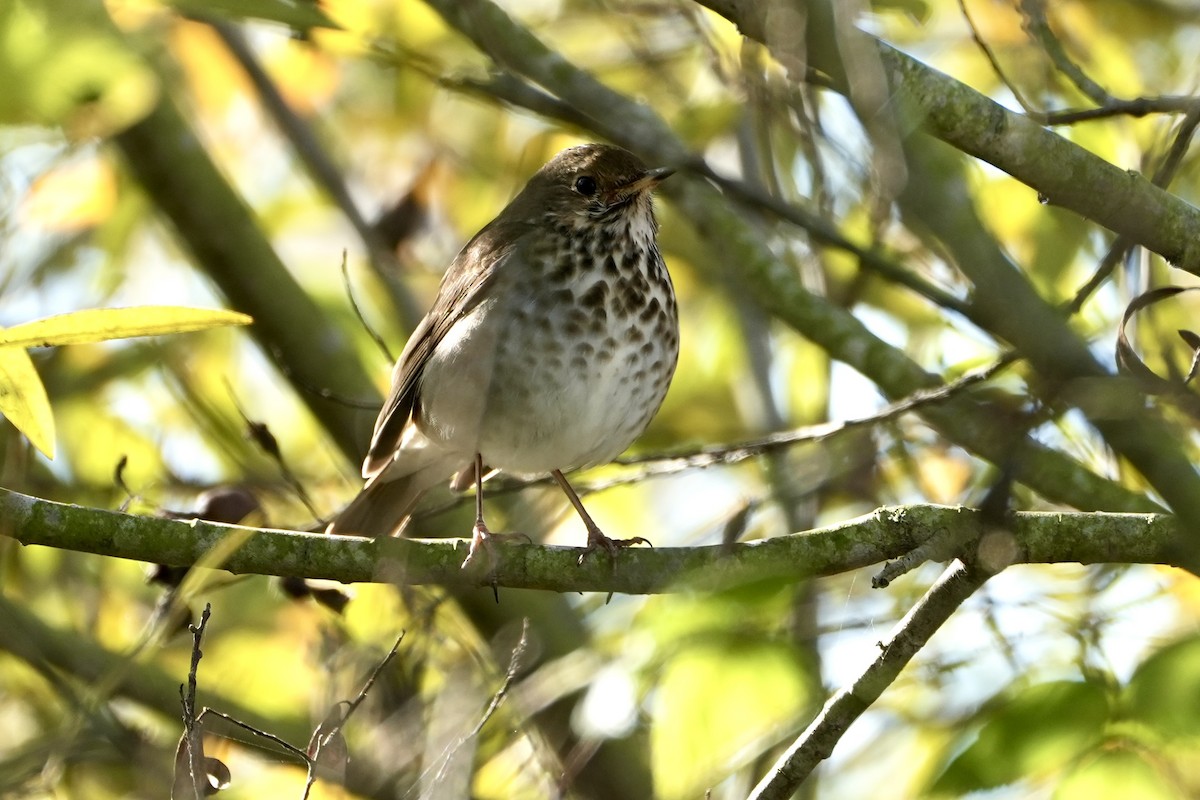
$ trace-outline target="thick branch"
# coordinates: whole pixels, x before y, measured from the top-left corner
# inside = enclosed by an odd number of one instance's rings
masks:
[[[20,542],[176,566],[190,566],[202,561],[227,535],[244,535],[247,539],[219,567],[234,573],[320,578],[340,581],[481,586],[492,584],[486,573],[460,570],[469,543],[463,540],[365,539],[164,519],[55,503],[0,489],[0,532]],[[935,536],[978,526],[978,512],[960,507],[921,505],[883,508],[853,520],[820,529],[728,546],[622,550],[614,566],[607,558],[594,556],[578,566],[579,548],[516,544],[504,546],[494,576],[496,586],[566,592],[614,592],[644,594],[724,587],[763,579],[790,580],[835,574],[897,558]],[[1174,565],[1185,548],[1173,517],[1153,514],[1059,513],[1014,513],[1009,531],[985,537],[986,557],[1007,563],[1153,563]]]

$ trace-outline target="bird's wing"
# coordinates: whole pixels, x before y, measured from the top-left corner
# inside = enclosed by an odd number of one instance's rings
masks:
[[[422,372],[431,355],[450,329],[480,302],[502,266],[516,247],[528,226],[522,223],[498,224],[494,222],[480,231],[459,253],[443,277],[434,305],[414,330],[394,368],[390,393],[377,419],[371,443],[362,468],[363,477],[369,479],[379,473],[391,462],[418,402]]]

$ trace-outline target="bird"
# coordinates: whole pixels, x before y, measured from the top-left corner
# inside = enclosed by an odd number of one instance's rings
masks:
[[[474,484],[476,516],[464,569],[480,550],[512,535],[492,533],[484,522],[483,480],[497,470],[523,479],[553,476],[584,523],[589,539],[578,561],[601,549],[613,557],[619,549],[648,541],[643,538],[611,539],[595,524],[563,472],[610,462],[642,434],[663,402],[678,362],[679,332],[675,290],[658,246],[652,192],[674,170],[648,167],[632,153],[612,145],[591,143],[564,149],[538,170],[502,211],[467,242],[448,267],[431,308],[415,328],[393,369],[390,393],[379,414],[362,470],[365,486],[326,529],[332,533],[378,536],[400,533],[422,493],[453,475],[458,490]]]

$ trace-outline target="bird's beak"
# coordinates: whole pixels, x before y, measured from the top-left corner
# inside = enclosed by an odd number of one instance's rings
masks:
[[[663,167],[649,170],[632,182],[621,188],[621,194],[625,196],[633,196],[642,192],[654,189],[657,185],[674,173],[675,169]]]

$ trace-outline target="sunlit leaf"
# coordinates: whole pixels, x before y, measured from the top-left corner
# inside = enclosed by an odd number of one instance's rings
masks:
[[[1141,800],[1171,800],[1184,796],[1158,767],[1137,753],[1129,750],[1110,750],[1101,753],[1094,759],[1088,760],[1068,775],[1059,786],[1054,795],[1054,800],[1127,800],[1132,797]]]
[[[727,645],[715,644],[688,648],[671,659],[663,670],[656,697],[656,710],[651,735],[652,770],[658,798],[691,798],[703,796],[703,792],[739,765],[738,759],[779,734],[781,728],[795,721],[808,696],[806,676],[797,655],[784,645],[742,641]]]
[[[58,346],[102,341],[111,339],[170,334],[196,331],[222,326],[251,324],[252,317],[233,311],[166,306],[142,306],[137,307],[85,310],[58,315],[11,327],[0,333],[0,345],[25,347],[42,346]]]
[[[22,207],[23,216],[30,221],[55,231],[71,231],[95,225],[107,219],[115,206],[117,198],[116,180],[112,168],[107,162],[93,158],[45,173],[33,183]]]
[[[0,95],[0,121],[60,125],[75,139],[110,134],[142,118],[158,97],[158,78],[131,48],[102,25],[92,24],[105,12],[98,7],[45,0],[38,3],[10,3],[0,7],[0,81],[6,88]]]
[[[1108,695],[1104,687],[1088,681],[1057,681],[1030,686],[1003,701],[990,713],[985,712],[983,725],[973,743],[954,759],[934,784],[933,792],[939,796],[950,796],[1002,786],[1029,777],[1059,769],[1095,748],[1101,740],[1110,712]]]
[[[53,417],[45,389],[28,353],[24,349],[0,347],[0,411],[37,449],[48,457],[53,458],[55,437]]]
[[[1191,637],[1171,644],[1145,660],[1131,678],[1123,696],[1126,712],[1132,718],[1145,723],[1165,738],[1200,736],[1200,637]]]

